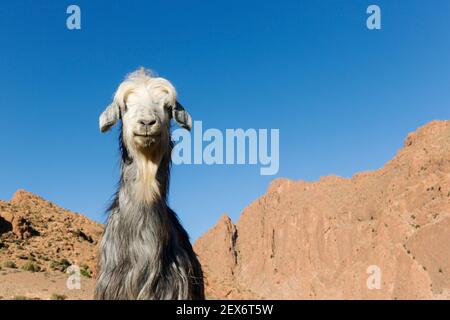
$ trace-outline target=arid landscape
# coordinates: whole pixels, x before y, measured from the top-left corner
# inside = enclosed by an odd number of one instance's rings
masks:
[[[283,179],[274,180],[269,187],[267,193],[244,209],[240,218],[235,224],[224,214],[215,226],[196,241],[194,247],[201,260],[206,277],[207,295],[209,299],[244,299],[251,298],[274,299],[450,299],[450,121],[434,121],[408,135],[401,150],[381,169],[357,174],[349,179],[336,176],[326,176],[316,182],[294,181]],[[96,248],[102,232],[102,225],[83,216],[66,210],[31,193],[19,189],[10,201],[0,201],[0,299],[92,299],[96,263]],[[66,269],[73,264],[79,265],[81,272],[81,290],[68,290]],[[371,266],[379,267],[381,283],[379,289],[367,287],[367,269]]]
[[[24,298],[35,299],[67,298],[72,299],[88,299],[92,297],[96,265],[96,247],[103,229],[102,225],[92,221],[83,216],[61,208],[29,192],[18,190],[9,202],[0,200],[0,296],[4,299],[20,299]],[[65,274],[70,265],[76,265],[80,267],[81,279],[81,290],[69,290],[66,285],[69,274]]]

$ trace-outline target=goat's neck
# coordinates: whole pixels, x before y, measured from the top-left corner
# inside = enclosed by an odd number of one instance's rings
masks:
[[[126,212],[131,211],[135,214],[139,214],[140,211],[162,210],[167,212],[166,201],[169,178],[170,158],[166,156],[152,158],[141,156],[135,158],[131,161],[122,162],[122,173],[119,194],[119,203],[121,203],[121,211]]]
[[[143,241],[142,245],[148,248],[148,252],[147,259],[158,259],[164,249],[171,241],[170,232],[166,232],[172,228],[171,220],[167,209],[165,188],[167,183],[166,175],[160,172],[166,164],[164,161],[158,165],[153,162],[141,162],[136,158],[130,163],[123,163],[122,172],[122,181],[119,192],[119,228],[121,235],[126,235],[127,243],[136,243],[136,241]],[[130,246],[127,250],[131,256],[136,255],[135,261],[144,261],[138,256],[144,252],[135,252]],[[147,247],[148,244],[154,244]]]

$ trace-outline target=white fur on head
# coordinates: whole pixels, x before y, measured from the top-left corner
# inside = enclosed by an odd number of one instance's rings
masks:
[[[104,132],[111,128],[121,117],[122,123],[122,140],[136,168],[135,190],[134,194],[141,200],[148,203],[159,197],[159,190],[158,183],[155,177],[162,159],[169,149],[170,141],[170,122],[172,118],[181,126],[187,129],[191,128],[192,122],[191,117],[177,101],[176,90],[168,80],[159,77],[155,77],[148,71],[142,68],[130,74],[126,78],[119,86],[114,96],[113,103],[100,115],[100,130]]]
[[[177,101],[177,96],[176,91],[172,84],[164,78],[154,77],[150,71],[143,68],[141,68],[127,75],[126,79],[120,84],[114,96],[113,103],[100,115],[99,123],[101,132],[106,132],[126,113],[128,105],[128,97],[134,92],[140,91],[142,98],[142,93],[147,92],[151,98],[151,102],[160,104],[163,103],[165,104],[161,107],[170,108],[170,117],[174,119],[181,127],[190,130],[192,126],[192,120],[189,114]]]

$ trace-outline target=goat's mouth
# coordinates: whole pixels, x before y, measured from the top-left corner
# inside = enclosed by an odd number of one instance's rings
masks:
[[[149,138],[156,138],[160,136],[160,134],[146,134],[134,133],[135,138],[136,137]]]
[[[160,133],[156,134],[145,133],[134,133],[134,140],[137,145],[144,148],[147,148],[155,146],[159,144],[161,135]]]

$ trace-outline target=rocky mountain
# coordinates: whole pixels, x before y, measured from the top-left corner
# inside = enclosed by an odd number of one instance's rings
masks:
[[[94,222],[82,215],[64,209],[29,192],[18,190],[10,201],[0,201],[0,267],[35,272],[50,272],[60,273],[65,271],[72,264],[79,265],[82,275],[86,277],[91,277],[95,275],[96,267],[96,248],[103,229],[101,224]]]
[[[334,176],[323,177],[317,182],[294,181],[286,179],[276,179],[269,187],[267,193],[244,210],[238,222],[234,224],[227,216],[223,216],[216,225],[196,242],[195,249],[199,256],[205,272],[208,296],[218,298],[320,299],[450,299],[450,121],[434,121],[408,135],[403,147],[394,158],[379,170],[356,174],[350,179]]]

